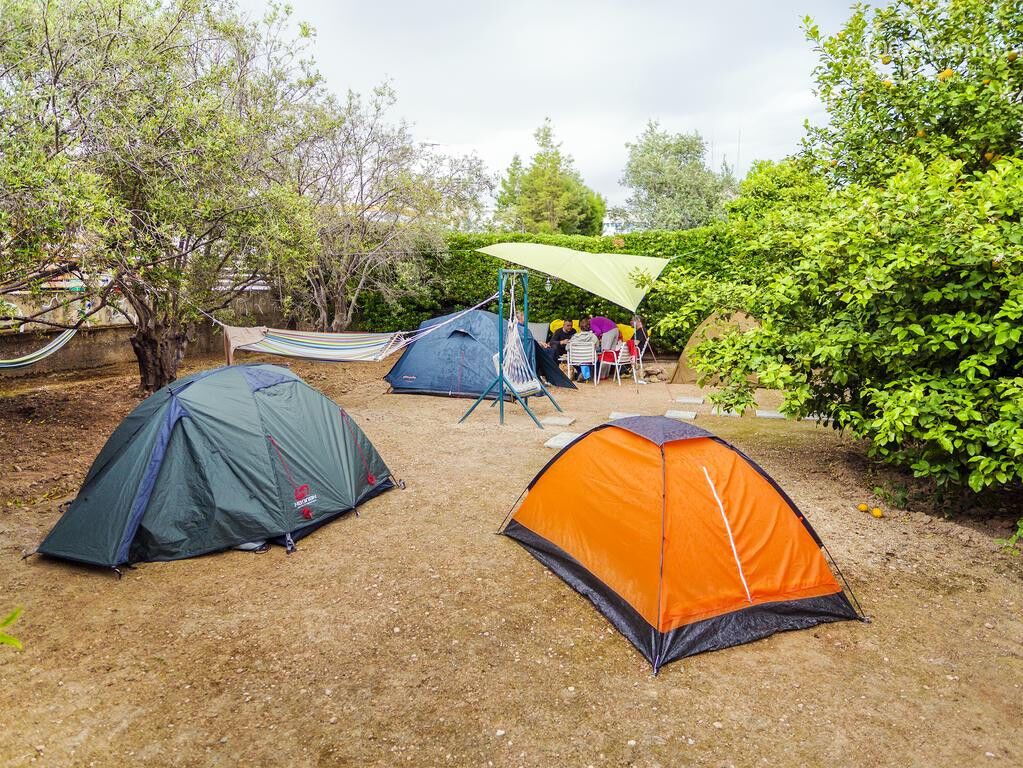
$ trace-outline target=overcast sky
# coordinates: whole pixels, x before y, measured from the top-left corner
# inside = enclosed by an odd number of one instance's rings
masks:
[[[290,0],[296,17],[316,27],[315,58],[331,89],[365,91],[390,78],[399,97],[396,115],[414,122],[417,139],[440,143],[448,152],[476,152],[495,173],[504,171],[516,151],[528,158],[534,150],[532,133],[547,115],[587,183],[615,204],[627,196],[618,183],[626,156],[625,142],[635,138],[651,118],[673,132],[698,131],[712,144],[715,167],[724,158],[743,174],[753,159],[782,157],[796,150],[805,119],[824,120],[812,90],[811,73],[815,60],[801,30],[801,18],[809,13],[825,32],[834,32],[848,15],[851,0],[693,1],[512,0],[507,1]],[[259,12],[265,0],[240,0],[244,8]]]

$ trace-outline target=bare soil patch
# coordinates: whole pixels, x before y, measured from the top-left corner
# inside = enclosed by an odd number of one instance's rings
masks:
[[[299,543],[299,553],[224,553],[180,562],[143,564],[119,581],[107,572],[36,558],[20,560],[52,526],[110,432],[138,401],[131,367],[0,382],[0,612],[19,604],[26,610],[13,631],[26,645],[22,653],[0,647],[0,765],[199,766],[256,765],[323,766],[1023,765],[1023,566],[995,543],[1004,530],[977,519],[966,525],[921,512],[891,510],[879,521],[854,509],[870,496],[875,474],[856,443],[814,423],[711,417],[703,406],[697,422],[735,443],[765,467],[801,507],[828,545],[873,622],[827,625],[681,661],[652,676],[646,662],[590,605],[508,539],[492,535],[527,482],[553,454],[542,445],[559,428],[540,431],[514,406],[503,429],[494,411],[482,406],[464,425],[455,423],[470,401],[386,393],[385,365],[294,365],[299,374],[348,408],[408,489],[385,494]],[[603,421],[612,410],[660,414],[695,387],[603,384],[556,394],[580,432]],[[217,364],[210,358],[189,361],[189,370]]]

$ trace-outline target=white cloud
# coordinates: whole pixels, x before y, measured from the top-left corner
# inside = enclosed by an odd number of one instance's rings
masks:
[[[813,54],[800,29],[800,19],[809,12],[825,31],[834,30],[848,14],[849,0],[782,0],[772,3],[738,2],[609,2],[574,0],[375,2],[361,0],[292,0],[296,18],[311,23],[318,30],[313,53],[332,90],[365,90],[390,77],[399,95],[398,114],[416,124],[417,135],[453,151],[476,151],[496,173],[504,169],[516,151],[527,157],[534,149],[532,133],[546,115],[587,182],[614,203],[626,197],[617,182],[626,158],[625,142],[635,138],[650,118],[675,131],[698,131],[714,144],[715,162],[736,162],[741,131],[740,173],[756,158],[780,158],[798,149],[804,119],[822,120],[820,106],[812,94]],[[242,7],[259,14],[263,0],[241,0]]]

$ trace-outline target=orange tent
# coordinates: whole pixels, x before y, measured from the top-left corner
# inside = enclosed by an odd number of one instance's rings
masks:
[[[656,673],[663,664],[701,652],[744,643],[782,631],[809,627],[820,623],[859,618],[825,560],[820,539],[792,501],[762,469],[735,447],[699,427],[662,417],[631,417],[602,425],[580,436],[550,461],[531,482],[522,503],[503,531],[595,605],[650,661]]]

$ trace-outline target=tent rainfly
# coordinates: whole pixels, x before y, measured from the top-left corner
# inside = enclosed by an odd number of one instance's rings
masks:
[[[395,393],[429,394],[458,397],[479,397],[493,381],[496,373],[494,355],[498,345],[498,325],[503,321],[495,314],[481,309],[470,312],[433,318],[422,323],[419,330],[420,337],[405,349],[402,355],[385,377]],[[547,354],[535,343],[525,350],[528,362],[555,387],[576,388]],[[427,329],[447,324],[436,333],[424,333]],[[496,388],[487,399],[497,399]]]
[[[665,259],[627,254],[588,253],[562,247],[533,243],[511,242],[491,245],[476,249],[483,253],[555,277],[608,300],[632,312],[636,311],[649,289],[635,285],[634,274],[642,274],[655,281],[669,262]]]
[[[390,471],[365,434],[343,409],[285,368],[255,363],[196,372],[159,390],[138,405],[115,430],[95,460],[79,492],[37,551],[43,555],[112,568],[141,561],[173,560],[271,540],[293,549],[294,541],[395,485]]]
[[[531,480],[522,503],[503,531],[597,608],[651,663],[655,672],[666,663],[691,655],[753,641],[783,631],[860,617],[830,569],[822,551],[822,541],[793,502],[765,471],[735,447],[701,428],[662,417],[639,416],[620,419],[594,428],[569,444]]]

